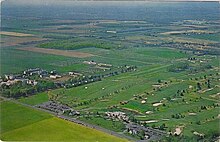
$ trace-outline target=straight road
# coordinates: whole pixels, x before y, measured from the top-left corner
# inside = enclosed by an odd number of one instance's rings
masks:
[[[8,101],[18,104],[34,109],[41,111],[42,111],[52,114],[52,115],[61,119],[62,119],[75,123],[82,125],[86,127],[87,127],[98,130],[99,131],[101,131],[114,136],[122,138],[127,139],[132,142],[136,141],[138,140],[134,138],[126,135],[124,134],[118,133],[101,127],[87,123],[76,119],[75,118],[63,115],[60,115],[54,112],[43,109],[35,106],[30,106],[32,105],[25,104],[21,102],[17,101],[14,99],[2,97],[0,95],[0,98],[5,99],[3,100]]]

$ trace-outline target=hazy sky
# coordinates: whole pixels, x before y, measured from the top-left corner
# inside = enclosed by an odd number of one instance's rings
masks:
[[[24,3],[22,2],[31,3],[36,3],[51,2],[55,2],[70,1],[81,1],[79,0],[0,0],[1,1],[7,1],[20,3],[20,2]],[[220,1],[220,0],[136,0],[139,1],[162,1],[160,2],[165,1]],[[109,1],[107,0],[93,0],[96,1]],[[112,0],[115,1],[119,1],[121,0]],[[90,1],[94,1],[92,0],[87,0]],[[123,0],[121,1],[126,1],[127,0]],[[133,0],[129,0],[127,1],[131,1]]]
[[[47,4],[65,4],[70,2],[74,2],[78,3],[75,1],[79,1],[81,0],[0,0],[0,2],[7,1],[7,3],[14,4],[22,4],[20,5],[26,4],[30,4],[41,5],[44,4],[42,5]],[[139,1],[144,1],[159,2],[174,1],[174,2],[183,1],[218,1],[216,2],[220,1],[220,0],[136,0],[136,2]],[[105,2],[109,0],[95,0],[93,1],[105,1]],[[111,1],[119,1],[121,0],[110,0]],[[89,3],[85,0],[82,0],[86,3]],[[92,1],[93,0],[88,0],[88,1]],[[126,1],[127,0],[123,0],[121,1]],[[132,1],[133,2],[132,0],[128,0],[128,1]],[[99,3],[101,2],[96,2]],[[79,2],[81,3],[83,2]]]

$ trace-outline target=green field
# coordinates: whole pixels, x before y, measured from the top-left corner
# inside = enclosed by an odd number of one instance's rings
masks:
[[[35,123],[39,122],[46,119],[52,118],[52,116],[44,112],[40,112],[27,107],[25,107],[21,105],[5,101],[1,102],[1,132],[4,136],[4,133],[9,132],[16,129]]]
[[[53,96],[57,96],[56,101],[66,104],[81,112],[83,114],[79,119],[105,128],[120,132],[124,130],[125,126],[120,122],[116,122],[104,119],[102,117],[106,111],[125,111],[129,116],[133,116],[136,120],[142,123],[151,120],[155,120],[158,122],[147,124],[145,125],[152,127],[157,128],[164,124],[166,127],[165,131],[172,132],[179,126],[184,126],[182,134],[187,137],[191,137],[195,138],[194,131],[205,134],[207,140],[210,138],[212,133],[218,133],[216,127],[211,127],[219,123],[217,116],[219,107],[215,107],[212,105],[219,102],[211,97],[217,93],[220,87],[213,87],[217,85],[217,70],[213,69],[219,63],[216,58],[211,56],[207,56],[204,58],[198,56],[198,57],[189,52],[181,52],[178,50],[167,48],[143,48],[123,49],[122,51],[114,50],[109,50],[93,48],[76,49],[97,55],[97,56],[84,59],[68,59],[65,61],[66,57],[61,56],[56,58],[46,59],[52,66],[47,66],[48,69],[53,67],[61,71],[68,71],[72,70],[72,64],[75,63],[75,69],[88,74],[92,73],[92,66],[89,66],[82,64],[83,60],[93,60],[97,62],[112,64],[114,68],[121,65],[134,65],[138,66],[137,71],[125,73],[107,78],[103,79],[100,81],[68,89],[62,88],[49,91]],[[48,92],[44,92],[28,97],[21,98],[17,101],[31,105],[36,105],[48,101]],[[181,63],[187,63],[191,68],[199,70],[196,72],[192,72],[189,68],[180,72],[172,72],[168,69],[174,64],[178,64]],[[211,81],[211,86],[213,89],[204,93],[198,93],[196,90],[196,86],[197,82],[201,82],[203,91],[207,89],[205,82],[209,78]],[[29,124],[18,132],[18,128],[12,132],[20,135],[25,134],[30,128]],[[199,60],[204,60],[207,62],[201,63],[198,62],[192,63],[186,59],[189,57],[195,57]],[[209,63],[212,64],[213,68],[201,70],[201,67]],[[46,125],[44,124],[56,120],[52,119],[44,120],[39,125]],[[162,101],[163,105],[156,107],[152,105]],[[88,113],[92,113],[89,118],[85,118],[84,113]],[[178,90],[185,90],[186,92],[181,96]],[[203,124],[211,128],[208,130],[202,128]],[[201,110],[201,106],[207,106],[208,110]],[[8,131],[6,137],[12,137],[10,131]],[[153,85],[161,85],[163,86],[159,89]],[[32,54],[36,54],[36,58],[43,55],[36,53]],[[144,114],[148,111],[152,111],[152,114]],[[100,116],[95,116],[96,112],[100,112]],[[39,63],[39,67],[44,67],[44,64]],[[144,104],[140,103],[146,98],[147,98]],[[193,116],[189,115],[189,113],[197,113]],[[66,136],[68,141],[72,136]],[[50,58],[49,54],[43,58]],[[38,124],[31,124],[34,126],[39,127]],[[194,86],[190,91],[189,86]],[[13,51],[15,49],[8,49],[9,51]],[[21,54],[20,52],[12,54]],[[126,104],[122,104],[122,102],[127,102]],[[159,79],[161,82],[157,83]]]
[[[54,70],[54,69],[60,72],[65,72],[73,70],[79,70],[79,71],[84,69],[88,66],[82,64],[80,65],[76,62],[79,62],[79,59],[75,58],[70,58],[62,56],[58,56],[45,54],[31,52],[18,50],[14,48],[10,47],[6,47],[8,48],[0,48],[1,56],[1,70],[0,74],[2,75],[12,73],[16,73],[20,72],[29,68],[33,68],[40,67],[49,70]]]
[[[116,121],[110,121],[112,120],[106,121],[105,119],[98,117],[90,117],[92,118],[89,118],[85,119],[87,118],[82,118],[82,122],[83,121],[93,124],[97,125],[102,127],[116,132],[120,132],[125,130],[125,126],[122,122]]]
[[[217,93],[218,87],[212,90],[207,92],[202,95],[205,98],[200,98],[201,94],[193,90],[189,91],[189,86],[193,86],[195,87],[198,80],[190,80],[190,78],[198,78],[204,82],[201,78],[205,75],[209,78],[212,78],[212,83],[216,84],[216,75],[211,77],[207,71],[199,72],[193,75],[188,75],[188,71],[184,71],[179,73],[174,73],[167,71],[167,65],[153,65],[145,67],[139,68],[137,72],[128,73],[106,79],[99,82],[86,85],[75,88],[67,89],[60,89],[52,91],[54,95],[59,95],[58,100],[66,104],[66,103],[73,106],[79,110],[88,111],[95,113],[97,111],[104,112],[112,106],[117,106],[116,110],[130,110],[126,112],[130,115],[131,111],[140,113],[134,117],[139,121],[157,120],[157,123],[148,124],[148,126],[155,127],[159,127],[163,124],[167,125],[166,131],[174,131],[177,126],[184,126],[183,133],[185,137],[194,137],[193,133],[194,131],[205,134],[206,138],[210,137],[212,133],[218,133],[216,127],[210,128],[208,132],[204,129],[201,129],[203,124],[206,125],[212,124],[213,125],[218,125],[217,117],[219,108],[212,105],[220,102],[213,99],[205,99],[210,97],[210,95]],[[90,119],[81,119],[83,120],[98,125],[102,125],[110,129],[114,129],[114,123],[109,126],[109,122],[92,116]],[[158,90],[151,85],[158,84],[158,79],[162,80],[163,87]],[[160,50],[157,52],[162,52],[160,56],[165,59],[173,57],[165,54]],[[154,107],[153,104],[162,101],[164,105],[158,107]],[[178,94],[178,90],[186,90],[189,92],[182,95]],[[201,110],[200,106],[207,106],[208,110]],[[173,118],[173,115],[179,115],[184,116],[181,118]],[[143,105],[141,101],[147,98],[147,102]],[[148,111],[152,111],[153,114],[144,115]],[[195,112],[197,116],[192,116],[188,114]],[[124,105],[119,104],[124,101],[129,102]],[[202,88],[206,89],[208,87],[204,84]],[[202,124],[198,125],[199,120]],[[213,74],[217,73],[213,70]]]
[[[30,141],[28,140],[35,141],[72,141],[76,142],[87,141],[92,141],[96,142],[97,141],[103,141],[110,142],[114,141],[123,142],[127,141],[104,133],[99,131],[81,126],[70,122],[65,122],[67,121],[57,118],[54,117],[49,119],[43,120],[37,123],[32,124],[18,129],[13,130],[9,132],[3,133],[3,135],[2,139],[4,140],[11,141]]]
[[[33,105],[42,104],[40,103],[47,102],[49,100],[48,95],[46,92],[42,92],[44,93],[40,93],[36,95],[31,96],[27,98],[27,97],[20,98],[19,101],[26,104]]]
[[[17,38],[3,35],[0,50],[0,95],[11,99],[15,102],[5,101],[1,97],[1,140],[12,141],[89,141],[109,142],[127,141],[124,139],[120,139],[99,131],[60,119],[49,114],[32,108],[33,107],[49,101],[54,101],[54,103],[66,105],[72,109],[62,115],[111,130],[121,134],[141,139],[140,134],[144,135],[141,131],[136,134],[129,134],[128,122],[160,130],[170,134],[164,141],[195,141],[213,141],[220,136],[219,125],[220,116],[219,112],[220,104],[219,66],[220,62],[219,17],[210,13],[208,17],[202,17],[211,11],[206,11],[198,17],[193,17],[198,11],[193,12],[185,10],[173,13],[172,9],[172,15],[167,14],[163,17],[154,17],[138,15],[135,19],[133,13],[123,13],[122,18],[127,14],[131,14],[127,20],[120,20],[121,17],[107,19],[98,14],[88,19],[80,20],[74,17],[62,17],[58,14],[53,14],[56,18],[33,17],[23,17],[3,16],[3,32],[10,32],[28,33],[33,35],[32,40],[25,37]],[[56,54],[51,52],[43,53],[17,49],[26,47],[40,47],[39,50],[56,49]],[[70,51],[77,53],[81,52],[88,53],[93,55],[84,58],[68,57],[64,52]],[[41,68],[46,74],[25,75],[21,72],[31,68]],[[123,117],[109,116],[109,112],[125,112],[126,121]],[[154,9],[155,4],[144,7],[144,11],[155,10],[159,13],[163,6]],[[6,79],[9,74],[18,75],[16,79]],[[59,78],[52,78],[55,73],[50,72],[55,69]],[[176,128],[181,128],[180,135],[175,134]],[[81,14],[88,14],[87,10],[77,15],[81,18]],[[35,81],[39,84],[31,84],[26,81]],[[63,13],[77,13],[78,9],[70,9],[77,11]],[[76,73],[75,75],[68,74],[70,71]],[[80,113],[72,114],[72,110]],[[174,3],[170,8],[175,8]],[[181,13],[180,17],[174,16]],[[200,133],[198,137],[195,132]],[[165,8],[166,13],[169,9]]]
[[[99,131],[66,121],[55,117],[49,114],[35,110],[31,108],[28,108],[19,104],[8,102],[1,102],[1,139],[5,141],[62,141],[77,141],[75,142],[82,141],[104,141],[108,142],[115,141],[125,142],[126,140],[115,137]]]
[[[216,34],[202,34],[200,35],[196,34],[198,35],[193,35],[193,34],[189,36],[190,38],[201,39],[214,41],[218,41],[219,42],[220,41],[219,38],[220,34],[218,33],[214,33]]]

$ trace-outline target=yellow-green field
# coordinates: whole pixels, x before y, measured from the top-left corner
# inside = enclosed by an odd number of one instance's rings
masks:
[[[105,133],[70,122],[53,116],[43,112],[37,111],[31,108],[26,107],[21,105],[9,102],[1,102],[1,134],[0,139],[6,141],[62,141],[81,141],[85,142],[88,141],[93,142],[97,141],[104,142],[110,142],[114,141],[121,142],[126,142],[127,140],[115,137]]]

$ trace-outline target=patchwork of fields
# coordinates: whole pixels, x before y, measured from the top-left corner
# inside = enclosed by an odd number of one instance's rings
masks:
[[[208,9],[202,14],[195,16],[198,12],[192,13],[192,8],[184,2],[185,8],[178,4],[168,4],[163,5],[146,5],[136,5],[137,14],[124,7],[112,6],[106,7],[107,13],[123,10],[119,13],[106,15],[99,15],[99,8],[91,6],[95,12],[87,13],[88,11],[79,12],[81,7],[71,8],[67,6],[66,11],[59,13],[47,16],[50,12],[40,8],[46,15],[36,16],[39,12],[27,17],[30,12],[23,12],[18,9],[24,16],[9,16],[3,12],[2,22],[0,56],[0,100],[1,104],[0,125],[1,140],[6,141],[61,141],[110,142],[114,141],[123,142],[130,140],[137,141],[141,140],[182,141],[217,141],[220,135],[219,125],[220,119],[219,109],[220,105],[220,76],[219,57],[220,53],[219,26],[219,17],[210,13],[214,11],[211,3],[204,5],[200,3],[195,3]],[[94,127],[87,127],[74,123],[77,121],[84,122]],[[152,17],[151,11],[160,14]],[[38,107],[46,105],[40,109],[47,109],[41,112]],[[173,13],[174,8],[178,8],[178,12]],[[100,131],[95,126],[100,127],[104,131]],[[71,119],[77,120],[72,122],[66,121]],[[61,119],[61,115],[69,119]],[[103,128],[110,130],[109,134]],[[117,14],[120,17],[112,18]],[[119,135],[124,138],[115,137]],[[123,11],[124,8],[130,11]],[[82,15],[88,18],[83,19]],[[69,12],[73,14],[71,18]]]
[[[89,128],[60,119],[53,116],[44,112],[38,111],[31,108],[10,102],[5,101],[1,103],[1,140],[14,141],[72,141],[76,142],[83,141],[104,141],[109,142],[113,141],[126,142],[126,140],[115,137],[93,129]]]

